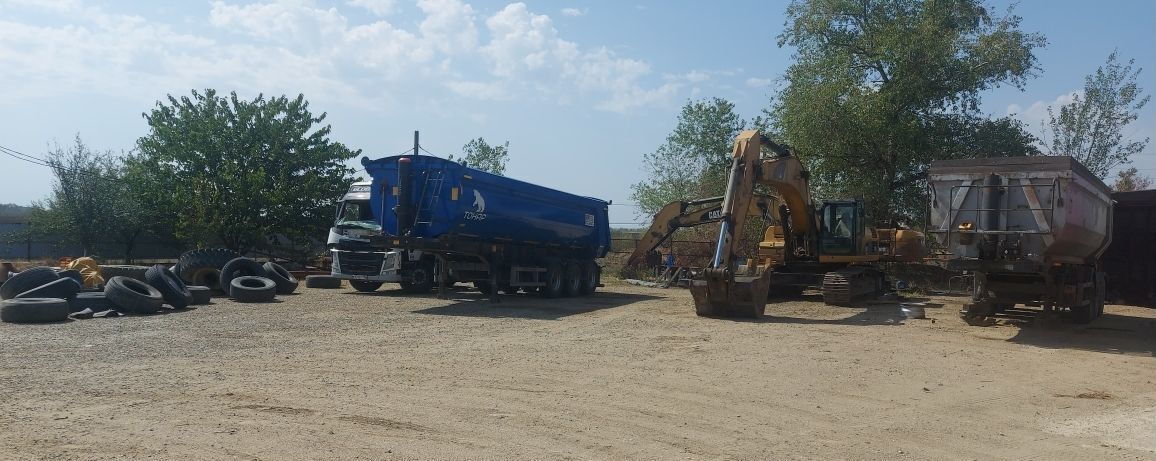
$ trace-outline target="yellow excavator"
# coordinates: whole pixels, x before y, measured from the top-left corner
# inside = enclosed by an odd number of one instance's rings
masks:
[[[650,228],[642,234],[633,251],[626,261],[625,268],[653,267],[659,265],[661,257],[655,250],[679,229],[718,222],[722,219],[722,208],[723,196],[687,201],[675,201],[663,206],[654,216]],[[764,194],[756,194],[750,204],[748,216],[758,216],[769,222],[773,222],[773,217],[779,201],[776,196]]]
[[[820,286],[826,304],[847,305],[864,298],[880,296],[886,289],[886,279],[876,263],[920,261],[925,253],[923,233],[905,229],[880,229],[867,227],[863,203],[859,199],[827,201],[817,206],[812,202],[807,173],[800,161],[787,147],[774,143],[756,130],[741,132],[735,141],[726,192],[720,210],[720,231],[715,252],[710,264],[690,283],[697,314],[703,316],[762,317],[769,293],[787,294],[800,293],[806,287]],[[755,258],[748,258],[745,264],[739,264],[737,230],[742,229],[758,185],[774,189],[782,199],[778,223],[767,228]],[[775,154],[765,157],[761,154],[764,147]]]

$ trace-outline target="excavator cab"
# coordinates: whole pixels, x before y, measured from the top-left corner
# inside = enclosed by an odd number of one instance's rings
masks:
[[[858,254],[864,232],[865,221],[862,202],[856,201],[837,201],[825,202],[822,206],[820,212],[820,229],[819,240],[820,254],[849,256]]]

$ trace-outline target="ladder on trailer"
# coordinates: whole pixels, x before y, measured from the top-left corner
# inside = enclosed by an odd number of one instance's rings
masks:
[[[421,194],[419,197],[419,207],[415,217],[414,225],[426,224],[427,226],[433,223],[435,213],[435,209],[440,199],[440,195],[444,185],[445,179],[445,169],[439,169],[437,170],[427,170]]]

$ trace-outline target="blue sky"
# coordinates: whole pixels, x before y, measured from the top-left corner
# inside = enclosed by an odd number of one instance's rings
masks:
[[[752,118],[764,107],[790,61],[791,50],[776,47],[787,1],[554,1],[380,0],[154,1],[0,0],[0,146],[42,157],[54,141],[66,146],[77,133],[95,150],[128,151],[147,128],[141,115],[167,94],[184,95],[192,89],[212,88],[250,98],[258,94],[305,94],[314,113],[327,112],[333,138],[374,158],[398,153],[412,145],[412,132],[420,129],[424,147],[439,155],[456,154],[467,140],[481,136],[492,143],[511,142],[508,176],[575,193],[613,200],[612,223],[645,222],[629,204],[629,185],[643,179],[642,156],[659,146],[673,127],[679,109],[687,100],[716,96],[734,101],[742,116]],[[1042,71],[1025,89],[999,88],[984,95],[984,110],[995,117],[1013,112],[1037,129],[1048,105],[1064,100],[1116,48],[1143,69],[1141,84],[1149,94],[1156,90],[1156,2],[1148,0],[1060,1],[1026,0],[1016,6],[1025,30],[1044,33],[1050,43],[1037,53]],[[1,202],[27,204],[49,195],[53,176],[48,169],[0,155]],[[1150,103],[1128,135],[1156,138],[1156,107]],[[1143,172],[1156,177],[1156,146],[1134,161]],[[990,1],[996,12],[1005,10],[1010,2]]]

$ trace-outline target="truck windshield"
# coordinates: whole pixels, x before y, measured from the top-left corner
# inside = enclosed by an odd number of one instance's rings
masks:
[[[335,225],[336,227],[359,228],[374,230],[380,230],[381,226],[376,222],[373,216],[371,207],[368,201],[348,201],[342,203]]]

